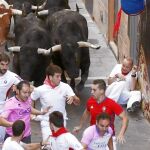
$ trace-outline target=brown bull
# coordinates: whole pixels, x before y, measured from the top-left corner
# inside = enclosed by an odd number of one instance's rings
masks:
[[[4,51],[5,47],[6,39],[7,41],[7,36],[9,32],[10,23],[12,15],[12,13],[11,9],[7,9],[0,7],[0,53]]]

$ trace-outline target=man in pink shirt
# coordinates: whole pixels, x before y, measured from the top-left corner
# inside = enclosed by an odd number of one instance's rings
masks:
[[[96,125],[93,125],[84,130],[83,136],[81,141],[84,148],[84,149],[89,150],[106,150],[108,146],[109,148],[109,150],[113,150],[113,143],[112,139],[113,131],[110,126],[111,117],[106,113],[105,112],[101,113],[97,116],[96,122]]]
[[[30,119],[30,115],[31,113],[37,115],[43,115],[48,112],[49,107],[42,111],[42,112],[37,110],[31,106],[30,91],[30,86],[29,82],[25,81],[21,81],[21,82],[17,84],[16,89],[16,95],[13,97],[7,100],[5,106],[4,105],[4,110],[0,116],[0,125],[6,127],[6,132],[5,139],[8,137],[13,135],[12,130],[12,124],[17,120],[23,120],[25,123],[26,128],[25,129],[24,135],[22,141],[25,143],[30,143],[31,141],[31,134]]]

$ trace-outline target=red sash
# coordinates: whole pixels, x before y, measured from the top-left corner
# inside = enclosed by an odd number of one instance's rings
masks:
[[[49,85],[52,89],[53,87],[53,89],[57,86],[55,85],[51,82],[47,76],[46,77],[44,81],[44,84]]]
[[[63,134],[68,132],[68,130],[66,128],[62,127],[60,129],[56,131],[57,132],[52,131],[52,135],[53,137],[57,137]],[[69,148],[69,150],[74,150],[71,148]]]

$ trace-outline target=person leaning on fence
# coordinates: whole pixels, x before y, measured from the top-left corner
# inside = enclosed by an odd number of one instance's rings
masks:
[[[129,112],[133,112],[139,109],[140,108],[141,96],[141,92],[136,90],[135,91],[137,80],[137,73],[138,69],[137,66],[133,65],[133,60],[130,58],[124,58],[122,64],[118,64],[115,66],[110,74],[108,81],[108,86],[106,92],[106,96],[114,100],[118,103],[123,105],[126,104],[127,104],[127,111]]]

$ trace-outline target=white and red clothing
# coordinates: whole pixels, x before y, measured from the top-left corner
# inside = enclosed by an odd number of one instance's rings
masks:
[[[16,74],[8,70],[7,71],[4,75],[0,76],[0,113],[3,111],[4,105],[6,101],[9,91],[13,85],[14,85],[18,84],[21,80],[21,78]],[[4,139],[5,133],[5,127],[0,126],[0,141],[1,143]]]
[[[132,72],[130,71],[127,75],[123,75],[125,76],[125,81],[116,81],[111,84],[107,87],[106,94],[106,96],[116,101],[117,103],[122,104],[127,104],[127,109],[132,107],[132,104],[137,101],[140,102],[141,100],[141,92],[139,91],[134,91],[136,90],[131,91],[130,86],[131,88],[132,78],[134,77],[131,77]],[[115,75],[119,73],[120,74],[122,74],[122,64],[117,64],[114,68],[110,74],[110,77],[115,77]]]
[[[8,93],[10,88],[14,85],[18,84],[21,80],[21,78],[16,74],[8,70],[7,71],[3,76],[0,76],[0,106],[2,103],[2,108],[5,103],[5,101],[7,97],[7,93]],[[0,109],[1,111],[1,107]]]
[[[11,137],[8,137],[5,141],[3,145],[2,150],[24,150],[23,146],[22,148],[23,143],[21,142],[19,143],[15,141],[13,141]]]
[[[92,125],[96,124],[96,119],[97,115],[98,115],[103,112],[104,112],[108,113],[111,117],[111,123],[110,127],[111,126],[114,132],[114,123],[115,115],[119,116],[123,111],[123,108],[113,100],[109,98],[107,98],[101,102],[99,103],[93,98],[95,97],[90,97],[87,102],[86,107],[87,111],[89,111],[91,120],[90,121],[90,125]]]
[[[48,138],[50,131],[51,133],[49,126],[49,114],[54,111],[59,111],[63,114],[65,123],[63,124],[67,125],[66,124],[67,115],[65,107],[66,105],[66,97],[74,96],[75,94],[69,85],[65,83],[61,82],[60,83],[58,86],[54,87],[50,86],[51,85],[43,84],[43,85],[36,88],[34,90],[31,94],[31,98],[32,100],[36,100],[40,99],[40,101],[42,108],[40,109],[43,109],[49,106],[52,106],[47,114],[43,115],[42,114],[41,121],[41,126],[43,138],[43,140],[47,139],[47,136]]]
[[[110,139],[112,136],[113,132],[110,126],[107,131],[106,131],[104,135],[101,135],[101,134],[97,126],[95,125],[93,125],[91,126],[86,129],[85,130],[82,137],[81,142],[87,145],[87,150],[107,150],[108,143]]]
[[[61,128],[57,131],[56,132],[52,132],[52,135],[50,135],[48,141],[50,145],[49,147],[53,150],[82,150],[83,148],[83,147],[79,141],[78,141],[76,137],[67,131],[67,129],[62,127],[63,128]]]
[[[24,136],[22,137],[26,137],[31,135],[30,119],[31,109],[31,100],[30,98],[27,100],[23,102],[18,100],[15,96],[7,100],[4,107],[4,111],[2,112],[0,116],[4,117],[7,121],[11,122],[15,122],[17,120],[23,120],[25,123],[25,127]],[[6,129],[6,133],[11,136],[13,135],[12,131],[12,127],[7,127]]]

